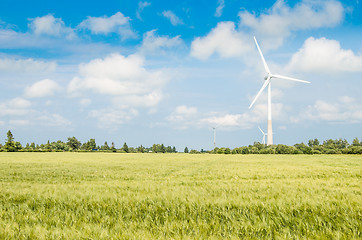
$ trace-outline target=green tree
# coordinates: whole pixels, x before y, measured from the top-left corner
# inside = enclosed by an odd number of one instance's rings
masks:
[[[164,144],[161,144],[160,148],[160,152],[165,153],[166,152],[166,148],[165,148]]]
[[[90,150],[97,149],[97,145],[96,144],[95,139],[91,138],[88,142],[88,150]]]
[[[309,140],[308,142],[308,146],[311,147],[319,146],[320,144],[319,140],[317,139],[313,139],[315,140]]]
[[[33,141],[30,145],[31,150],[32,149],[35,149],[36,147],[35,143]]]
[[[144,153],[145,152],[145,148],[141,145],[137,148],[137,152]]]
[[[159,151],[159,147],[157,146],[160,144],[153,144],[152,147],[152,152],[157,153]]]
[[[111,150],[112,152],[116,152],[115,144],[113,141],[111,144]]]
[[[4,146],[4,149],[9,152],[15,152],[16,150],[16,148],[13,135],[10,130],[7,133],[7,140]]]
[[[185,153],[189,153],[189,151],[187,147],[185,147],[184,152]]]
[[[361,143],[360,142],[358,138],[355,138],[352,143],[352,146],[360,146]]]
[[[128,144],[127,146],[126,142],[124,142],[122,149],[124,152],[128,153],[129,151]]]
[[[106,140],[104,144],[101,148],[102,150],[106,150],[106,151],[110,149]]]
[[[80,148],[81,144],[81,143],[78,139],[73,136],[74,137],[69,137],[67,143],[68,146],[74,150],[78,150]]]

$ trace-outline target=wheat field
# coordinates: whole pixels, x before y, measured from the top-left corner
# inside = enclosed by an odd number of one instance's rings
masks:
[[[361,209],[361,184],[362,156],[331,155],[224,155],[202,154],[151,154],[87,153],[0,153],[0,239],[361,239],[362,218]]]

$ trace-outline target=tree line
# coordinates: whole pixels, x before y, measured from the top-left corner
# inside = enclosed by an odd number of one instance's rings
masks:
[[[7,133],[6,141],[4,145],[0,144],[0,151],[13,152],[66,152],[70,151],[84,152],[101,151],[105,152],[136,153],[144,153],[148,152],[163,153],[177,153],[175,146],[166,146],[163,144],[154,144],[150,147],[145,147],[142,145],[136,148],[132,147],[128,147],[126,141],[121,148],[116,148],[113,141],[110,145],[106,140],[102,146],[97,145],[95,139],[92,138],[86,142],[82,143],[75,137],[68,137],[66,143],[60,140],[52,142],[48,141],[47,143],[43,144],[28,143],[23,147],[20,142],[14,140],[14,137],[10,130]]]
[[[240,147],[232,149],[226,148],[216,148],[210,153],[219,154],[362,154],[362,142],[357,138],[355,138],[350,145],[346,139],[335,139],[337,140],[330,139],[326,140],[321,143],[318,139],[309,140],[307,144],[303,143],[299,143],[292,146],[282,144],[272,145],[268,146],[259,142],[256,142],[252,145]]]
[[[259,142],[256,142],[252,145],[240,147],[232,149],[226,147],[216,148],[210,151],[190,149],[190,151],[186,146],[183,152],[193,154],[205,153],[216,154],[362,154],[362,142],[356,137],[351,144],[345,139],[329,139],[321,142],[317,139],[310,139],[307,144],[303,143],[299,143],[292,146],[281,144],[268,146]],[[86,142],[82,143],[75,137],[68,137],[66,143],[60,140],[52,142],[49,141],[45,144],[28,143],[23,147],[20,142],[14,140],[14,137],[10,130],[7,133],[6,141],[4,145],[0,144],[0,151],[12,152],[16,152],[20,151],[25,152],[66,152],[70,151],[85,152],[97,151],[127,153],[145,153],[149,152],[158,153],[176,153],[177,151],[175,147],[167,146],[163,144],[154,144],[150,147],[146,147],[142,145],[135,147],[129,147],[125,142],[121,148],[116,148],[114,142],[109,145],[106,140],[102,146],[97,145],[95,139],[92,138]]]

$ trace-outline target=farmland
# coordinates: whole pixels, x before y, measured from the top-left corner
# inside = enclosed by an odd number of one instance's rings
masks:
[[[257,238],[296,239],[360,239],[362,229],[361,184],[362,156],[332,155],[225,155],[203,154],[127,154],[105,153],[0,153],[0,239],[207,239],[253,239]]]

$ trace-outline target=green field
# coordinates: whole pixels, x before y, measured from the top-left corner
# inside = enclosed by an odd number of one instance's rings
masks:
[[[0,239],[260,239],[362,239],[362,211],[361,182],[362,156],[332,155],[253,155],[171,154],[124,154],[102,153],[0,153]]]

